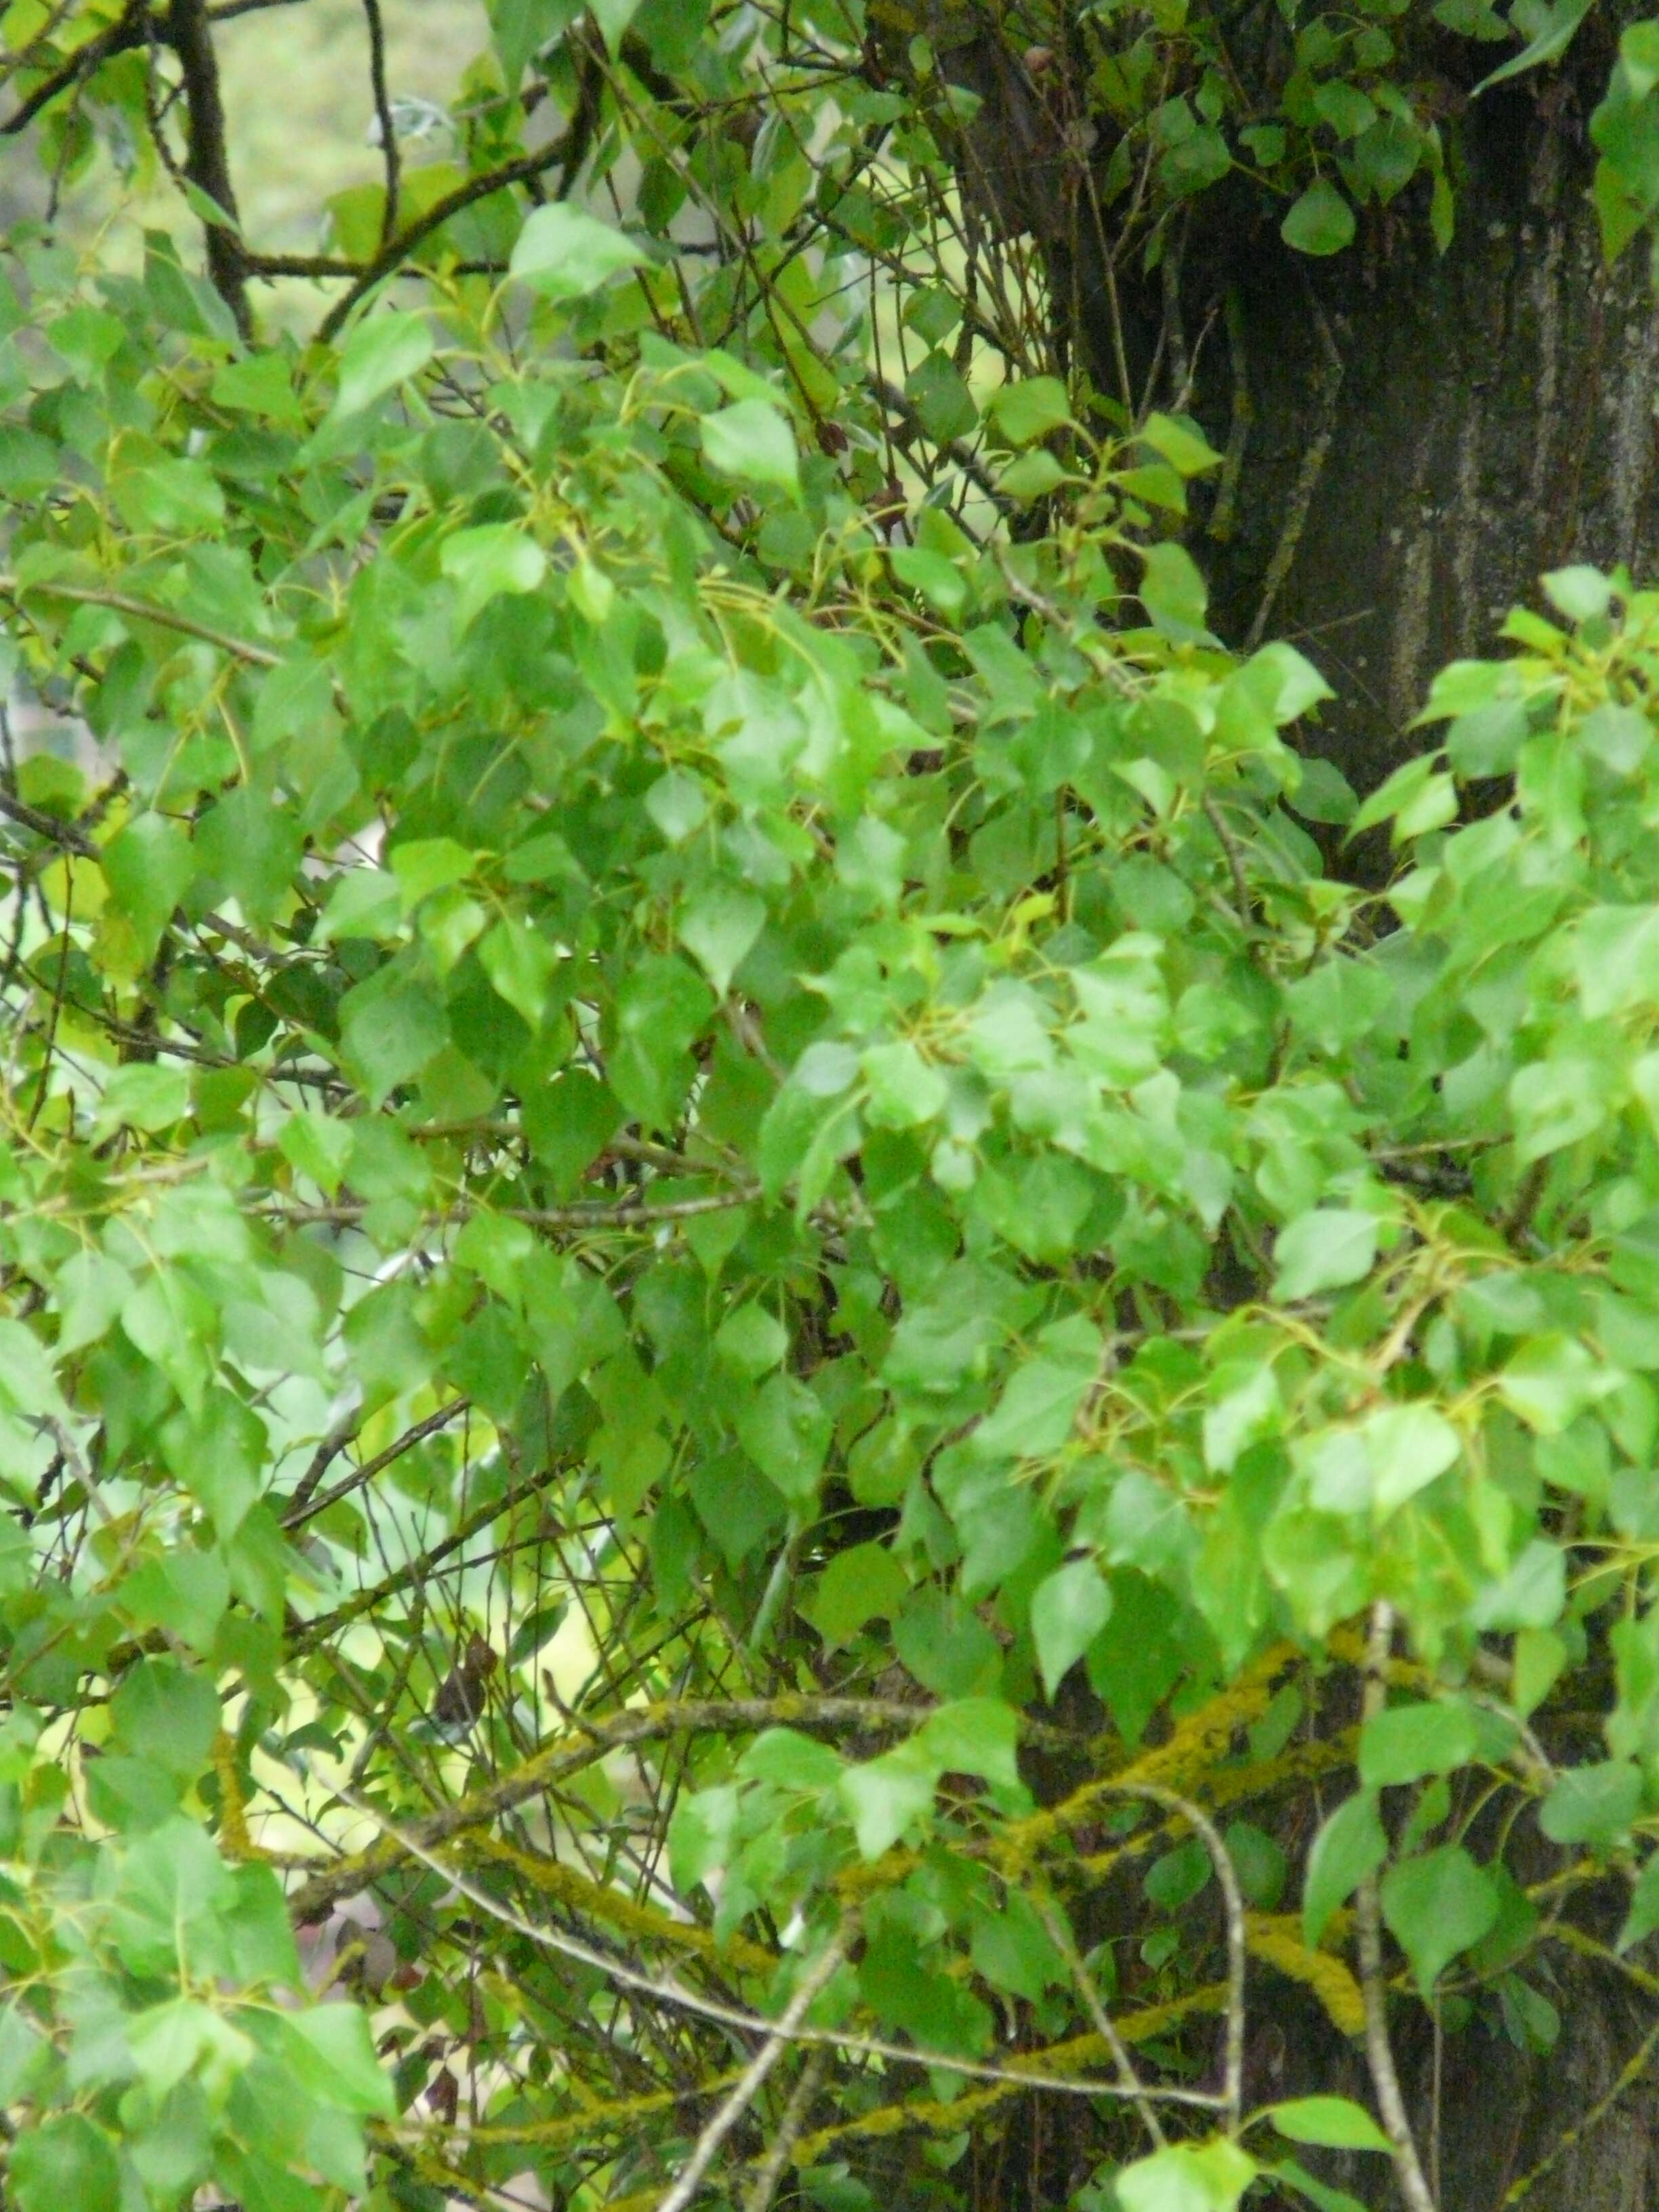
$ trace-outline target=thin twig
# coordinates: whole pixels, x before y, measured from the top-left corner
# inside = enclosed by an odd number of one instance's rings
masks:
[[[57,846],[87,859],[97,859],[99,851],[94,842],[71,824],[33,806],[0,788],[0,814]]]
[[[1179,1794],[1156,1784],[1115,1782],[1104,1785],[1109,1793],[1143,1799],[1180,1814],[1194,1830],[1210,1856],[1222,1893],[1225,1919],[1229,1969],[1222,2107],[1226,2113],[1229,2134],[1237,2135],[1243,2122],[1247,1928],[1244,1901],[1228,1850],[1218,1829],[1199,1806]],[[1169,2093],[1160,2090],[1142,2092],[1165,2100]]]
[[[828,2067],[829,2051],[822,2047],[809,2053],[774,2133],[763,2160],[745,2197],[742,2212],[769,2212],[781,2181],[809,2115],[811,2107]]]
[[[243,339],[252,335],[252,318],[247,297],[239,215],[228,163],[225,118],[211,29],[204,0],[173,0],[169,18],[172,42],[178,57],[187,99],[188,142],[185,175],[228,218],[228,222],[205,222],[208,268],[211,281],[229,310]]]
[[[1127,2046],[1103,2003],[1091,1977],[1060,1914],[1051,1905],[1043,1905],[1041,1915],[1044,1927],[1070,1970],[1094,2028],[1108,2047],[1123,2086],[1134,2099],[1143,2124],[1158,2148],[1165,2148],[1166,2137],[1154,2107],[1144,2091]]]
[[[1241,852],[1222,815],[1219,806],[1209,793],[1205,791],[1200,799],[1201,807],[1221,846],[1228,864],[1232,882],[1236,908],[1242,924],[1248,933],[1252,926],[1249,886]]]
[[[282,656],[274,650],[228,635],[169,607],[157,605],[107,588],[76,586],[53,579],[24,584],[11,577],[0,575],[0,598],[17,600],[25,590],[78,604],[96,605],[185,635],[215,646],[248,665],[272,669],[281,665]]]
[[[723,2142],[750,2107],[813,2002],[845,1959],[848,1936],[844,1930],[830,1941],[806,1972],[776,2026],[739,2078],[738,2082],[702,2131],[684,2168],[661,2201],[658,2212],[686,2212]]]
[[[632,1969],[615,1956],[552,1928],[536,1926],[424,1846],[381,1811],[336,1785],[332,1794],[378,1827],[398,1856],[410,1856],[485,1914],[522,1938],[605,1975],[613,1984],[743,2033],[767,2037],[781,2034],[782,2023],[701,1996],[672,1982]],[[795,2026],[785,2039],[800,2045],[830,2047],[850,2054],[947,2072],[966,2078],[1072,2096],[1127,2098],[1128,2094],[1117,2081],[1066,2076],[990,2063],[843,2031]],[[1171,2105],[1212,2112],[1227,2109],[1227,2099],[1199,2091],[1159,2087],[1144,2093]],[[310,1885],[290,1906],[307,1919],[314,1916]]]
[[[369,39],[371,88],[380,137],[385,181],[385,196],[379,247],[383,251],[397,230],[400,189],[400,155],[388,92],[386,65],[386,43],[380,0],[362,0]]]
[[[313,1497],[329,1466],[356,1437],[362,1425],[362,1415],[356,1405],[342,1416],[319,1441],[302,1477],[290,1497],[286,1510],[289,1515],[302,1514]]]
[[[1575,2124],[1564,2131],[1543,2158],[1509,2187],[1501,2201],[1500,2212],[1519,2203],[1571,2150],[1607,2117],[1617,2102],[1634,2087],[1644,2074],[1659,2045],[1659,2023],[1655,2023],[1608,2089]]]
[[[536,153],[470,179],[445,196],[385,244],[319,325],[316,336],[325,343],[332,342],[354,307],[385,277],[395,271],[412,250],[459,212],[483,199],[517,184],[532,181],[567,160],[573,134],[567,131],[550,145]]]
[[[1379,1882],[1374,1871],[1359,1885],[1355,1908],[1360,1978],[1364,2009],[1366,2052],[1382,2128],[1389,2142],[1397,2181],[1407,2212],[1436,2212],[1436,2202],[1423,2169],[1406,2109],[1390,2043],[1387,2010],[1387,1984],[1382,1960]],[[1372,1609],[1367,1644],[1363,1711],[1366,1721],[1383,1709],[1395,1619],[1392,1605],[1380,1601]]]
[[[658,1202],[626,1200],[622,1202],[587,1201],[561,1207],[501,1207],[492,1209],[498,1215],[532,1227],[552,1231],[647,1226],[671,1223],[749,1204],[760,1194],[757,1187],[744,1186],[685,1199]],[[320,1205],[290,1203],[274,1196],[259,1200],[256,1210],[294,1226],[350,1227],[360,1224],[371,1210],[370,1202],[350,1200]],[[469,1209],[459,1206],[429,1217],[428,1226],[446,1225],[469,1218]]]
[[[394,1443],[319,1495],[296,1496],[281,1518],[285,1531],[298,1528],[356,1491],[422,1440],[441,1431],[468,1409],[471,1401],[459,1396],[404,1432]]]
[[[1229,436],[1207,533],[1218,542],[1226,543],[1233,536],[1243,463],[1255,415],[1249,380],[1249,360],[1242,300],[1237,285],[1228,287],[1224,307],[1224,325],[1227,336],[1232,390]]]

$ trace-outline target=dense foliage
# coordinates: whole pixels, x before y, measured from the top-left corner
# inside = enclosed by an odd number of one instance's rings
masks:
[[[0,351],[6,756],[0,788],[0,2108],[17,2212],[240,2206],[745,2203],[1000,2205],[1015,2187],[1092,2212],[1224,2212],[1261,2184],[1325,2206],[1432,2200],[1390,2036],[1555,2041],[1557,1962],[1590,1954],[1652,2005],[1634,1947],[1659,1924],[1659,596],[1577,567],[1426,701],[1420,757],[1363,805],[1317,753],[1323,679],[1285,643],[1230,653],[1209,633],[1188,499],[1227,471],[1185,412],[1100,399],[1055,334],[1054,270],[984,210],[944,27],[888,4],[505,0],[439,145],[376,71],[386,175],[335,202],[326,252],[278,261],[240,234],[212,71],[214,8],[17,4],[3,19],[13,121],[36,131],[64,217],[11,238]],[[1340,248],[1366,201],[1455,222],[1455,142],[1421,57],[1479,48],[1467,78],[1549,69],[1584,1],[1222,18],[1168,4],[1003,25],[1028,83],[1088,68],[1103,207],[1145,265],[1194,191],[1249,186],[1305,251]],[[1596,128],[1610,246],[1659,204],[1659,27],[1632,27]],[[1295,1991],[1328,2040],[1322,2094],[1277,2099],[1253,2057],[1252,2020]],[[134,191],[164,172],[204,231],[76,222],[117,155]],[[334,283],[316,336],[262,332],[276,281]],[[1371,827],[1398,855],[1386,894],[1342,880],[1343,836]]]

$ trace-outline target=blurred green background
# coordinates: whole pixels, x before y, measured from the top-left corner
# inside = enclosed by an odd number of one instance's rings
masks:
[[[249,242],[265,251],[312,252],[321,244],[323,212],[329,197],[349,185],[375,181],[380,175],[379,151],[369,138],[374,118],[366,18],[356,0],[298,0],[298,4],[255,12],[223,23],[217,33],[234,181]],[[489,30],[480,0],[381,0],[387,48],[388,91],[392,98],[444,104],[454,100],[465,65],[487,43]],[[404,161],[410,167],[448,155],[450,138],[442,131],[431,137],[402,141]]]
[[[262,7],[216,25],[233,178],[246,236],[258,251],[307,254],[325,249],[328,200],[349,185],[377,182],[382,174],[374,124],[367,21],[360,0],[292,0],[292,4]],[[482,0],[382,0],[390,98],[422,114],[424,135],[398,135],[405,170],[450,157],[454,145],[444,114],[458,96],[465,68],[488,44],[489,27]],[[58,210],[58,234],[88,247],[98,240],[98,261],[106,267],[137,258],[141,228],[162,227],[178,236],[190,260],[200,264],[201,228],[167,177],[157,170],[142,191],[123,172],[107,112],[98,119],[98,151],[83,172],[66,183]],[[38,127],[21,138],[0,141],[0,221],[47,210],[51,153]],[[305,298],[268,295],[261,311],[284,319],[318,296],[304,287]]]

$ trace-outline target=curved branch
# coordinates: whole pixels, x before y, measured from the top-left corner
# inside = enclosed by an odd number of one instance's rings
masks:
[[[405,260],[411,251],[454,216],[484,198],[538,177],[567,161],[573,135],[568,131],[548,148],[468,180],[434,204],[424,214],[382,246],[319,325],[317,337],[331,343],[356,305]]]

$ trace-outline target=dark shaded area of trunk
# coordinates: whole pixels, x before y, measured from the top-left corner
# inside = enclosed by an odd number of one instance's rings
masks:
[[[1325,264],[1291,255],[1267,227],[1211,279],[1231,292],[1251,418],[1231,538],[1194,544],[1212,581],[1216,628],[1231,643],[1249,636],[1280,546],[1291,554],[1266,628],[1307,650],[1338,690],[1327,748],[1359,786],[1370,787],[1415,748],[1409,725],[1438,665],[1487,650],[1511,605],[1536,599],[1539,574],[1572,561],[1659,573],[1659,453],[1654,407],[1659,384],[1659,323],[1642,246],[1607,270],[1588,193],[1593,164],[1577,102],[1522,90],[1488,94],[1463,120],[1455,238],[1444,257],[1436,253],[1418,204],[1370,219],[1355,250]],[[1218,446],[1229,436],[1235,382],[1218,317],[1197,381],[1197,409]],[[1309,453],[1328,439],[1324,464],[1300,513]]]
[[[1587,126],[1614,57],[1613,12],[1574,48],[1569,64],[1470,99],[1466,82],[1492,52],[1453,40],[1428,72],[1447,110],[1443,129],[1455,190],[1455,235],[1443,256],[1431,239],[1425,179],[1389,207],[1363,210],[1357,244],[1328,260],[1294,254],[1278,236],[1281,209],[1233,182],[1205,194],[1167,226],[1172,273],[1140,274],[1141,248],[1117,249],[1079,149],[1105,149],[1075,114],[1080,77],[1011,50],[989,31],[945,52],[945,74],[981,103],[954,147],[966,198],[994,230],[1035,238],[1048,265],[1054,313],[1105,394],[1191,407],[1218,449],[1244,442],[1214,529],[1212,492],[1200,491],[1191,545],[1211,581],[1216,631],[1235,647],[1278,635],[1306,649],[1338,690],[1322,745],[1366,789],[1416,749],[1409,725],[1438,665],[1488,650],[1510,605],[1539,599],[1538,575],[1571,561],[1659,574],[1659,325],[1644,240],[1607,269],[1590,193],[1595,159]]]
[[[1396,2059],[1425,2166],[1436,2183],[1440,2212],[1498,2212],[1509,2203],[1530,2212],[1650,2212],[1659,2201],[1659,2084],[1650,2065],[1626,2077],[1656,2019],[1655,2003],[1611,1966],[1552,1945],[1527,1966],[1528,1981],[1549,1994],[1563,2021],[1560,2039],[1547,2054],[1522,2049],[1505,2030],[1490,1996],[1473,2021],[1436,2041],[1432,2022],[1417,2004],[1401,2000],[1394,2009]],[[1370,2106],[1373,2101],[1362,2050],[1342,2041],[1303,1991],[1261,1976],[1253,1983],[1251,2096],[1261,2102],[1323,2093],[1346,2094]],[[1374,2212],[1392,2212],[1400,2202],[1388,2163],[1374,2154],[1301,2152],[1300,2161],[1329,2185],[1342,2188]]]

